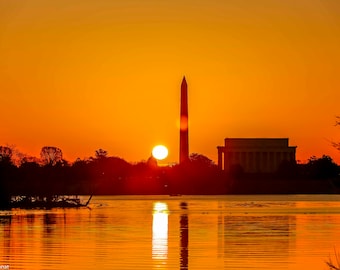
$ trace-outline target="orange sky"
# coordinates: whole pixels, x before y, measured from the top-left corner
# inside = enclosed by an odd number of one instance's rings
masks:
[[[179,132],[178,128],[180,86],[183,75],[187,77],[189,96],[189,129],[190,151],[203,154],[214,160],[218,159],[216,145],[222,145],[225,137],[290,137],[290,145],[297,145],[297,159],[304,161],[313,155],[328,154],[340,163],[340,153],[333,149],[330,142],[340,140],[340,128],[334,126],[336,115],[340,115],[340,2],[336,0],[262,0],[258,1],[248,0],[211,1],[177,0],[166,1],[150,0],[143,1],[127,0],[122,1],[106,0],[26,0],[0,0],[0,66],[1,122],[0,145],[12,144],[25,153],[38,156],[41,148],[48,144],[62,149],[65,158],[71,161],[93,155],[96,149],[103,148],[113,155],[135,162],[148,158],[154,145],[160,143],[169,147],[169,156],[164,162],[178,162]]]

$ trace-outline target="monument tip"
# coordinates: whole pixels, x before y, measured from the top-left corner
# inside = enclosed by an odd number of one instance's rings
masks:
[[[183,77],[182,81],[182,85],[187,85],[186,79],[184,75]]]

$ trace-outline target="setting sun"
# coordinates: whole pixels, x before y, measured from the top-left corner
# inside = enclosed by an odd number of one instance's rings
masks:
[[[168,155],[168,149],[164,146],[162,145],[158,145],[154,147],[152,151],[152,156],[158,160],[162,160],[166,158]]]

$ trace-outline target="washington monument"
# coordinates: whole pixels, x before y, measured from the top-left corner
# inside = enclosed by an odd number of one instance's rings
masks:
[[[188,131],[188,102],[187,85],[185,77],[184,76],[181,85],[181,96],[180,117],[180,153],[179,162],[182,163],[188,160],[189,158],[189,152]]]

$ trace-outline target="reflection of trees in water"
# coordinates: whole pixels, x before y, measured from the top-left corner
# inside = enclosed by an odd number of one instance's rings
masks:
[[[7,262],[10,257],[11,243],[11,234],[12,216],[10,215],[6,216],[0,216],[0,228],[2,229],[3,233],[3,249],[2,259],[0,256],[0,263],[3,264],[8,264]]]
[[[54,229],[55,231],[55,226],[57,223],[57,219],[55,214],[47,213],[45,215],[44,213],[43,219],[44,229],[45,233],[53,233]]]
[[[43,216],[43,218],[44,232],[48,234],[53,234],[57,233],[55,232],[56,228],[61,228],[66,226],[67,224],[66,213],[61,214],[49,213],[45,213]]]
[[[9,224],[10,225],[12,220],[12,216],[11,215],[7,215],[5,216],[0,216],[0,225],[4,226]]]
[[[65,237],[64,237],[67,219],[65,214],[59,213],[46,213],[42,216],[43,228],[43,235],[41,243],[42,243],[41,253],[42,257],[42,261],[46,262],[48,264],[52,265],[56,261],[62,262],[64,254],[64,249],[60,247],[64,246]]]
[[[189,222],[187,213],[183,213],[180,217],[180,269],[183,270],[187,270],[188,268],[188,260],[189,252],[188,248],[189,234]],[[180,205],[183,210],[187,209],[187,204],[185,203],[181,203],[181,205]]]
[[[34,214],[27,214],[26,217],[27,223],[31,225],[34,224],[35,216]]]
[[[267,254],[273,254],[273,250],[276,251],[275,256],[280,257],[284,257],[289,256],[290,235],[295,232],[295,225],[296,221],[294,216],[276,216],[272,215],[262,216],[250,216],[246,215],[236,216],[224,216],[224,218],[219,220],[223,223],[223,248],[226,258],[231,257],[235,257],[240,258],[240,254],[248,257],[257,256],[265,258]],[[222,230],[222,225],[218,227]]]
[[[34,224],[36,221],[36,216],[33,212],[32,214],[27,214],[25,217],[26,222],[27,226],[27,230],[26,230],[28,237],[32,238],[33,240],[35,237],[36,230],[34,230]]]

